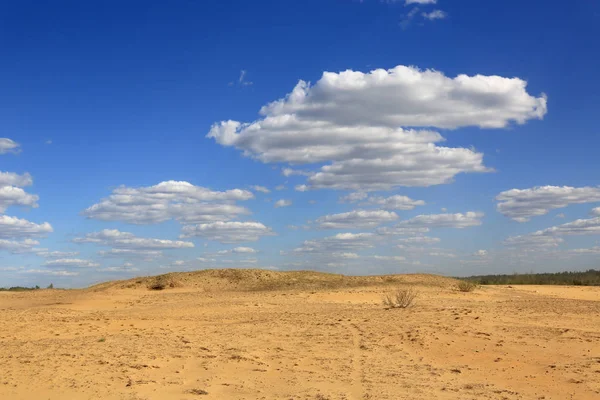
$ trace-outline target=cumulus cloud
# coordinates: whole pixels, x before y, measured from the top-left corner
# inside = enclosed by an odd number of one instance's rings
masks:
[[[373,196],[368,197],[364,192],[356,192],[340,198],[340,202],[354,203],[363,200],[359,205],[366,206],[370,205],[374,206],[378,206],[384,209],[405,210],[411,210],[418,206],[425,205],[425,202],[421,200],[414,200],[406,196],[399,195],[395,195],[387,197]]]
[[[387,236],[391,235],[402,236],[415,236],[422,235],[429,232],[429,228],[423,227],[415,227],[399,226],[397,225],[392,227],[384,227],[378,228],[376,232],[380,235]]]
[[[0,186],[9,186],[24,187],[29,186],[33,184],[33,180],[30,174],[26,173],[21,175],[16,173],[10,172],[0,172]]]
[[[403,256],[384,256],[376,255],[372,257],[375,259],[375,260],[387,262],[393,261],[394,262],[402,262],[406,260],[407,259]]]
[[[569,250],[570,253],[575,254],[587,254],[596,255],[600,254],[600,246],[595,246],[591,248],[583,248],[573,249]]]
[[[234,247],[236,248],[225,250],[219,251],[215,254],[217,255],[236,254],[255,254],[259,252],[253,248],[249,247]]]
[[[79,252],[75,251],[70,252],[58,251],[50,251],[43,249],[45,250],[36,251],[35,254],[41,257],[48,258],[71,258],[75,257],[79,255]]]
[[[46,261],[42,266],[49,267],[76,268],[93,268],[101,266],[98,263],[91,261],[83,259],[71,258],[64,258],[62,259],[58,259]]]
[[[12,153],[16,154],[20,152],[20,144],[8,138],[0,138],[0,154]]]
[[[18,187],[9,186],[0,187],[0,213],[3,212],[10,206],[16,205],[21,206],[25,206],[34,208],[38,207],[37,201],[40,200],[38,196],[27,193],[22,189]]]
[[[359,229],[375,227],[384,223],[391,222],[397,220],[398,216],[396,213],[383,210],[355,210],[353,211],[339,214],[327,215],[319,218],[315,221],[319,229]]]
[[[437,9],[430,12],[424,12],[421,14],[425,19],[430,20],[444,19],[447,17],[447,13],[441,10]]]
[[[473,255],[477,257],[487,257],[488,255],[488,251],[486,250],[477,250]]]
[[[439,214],[419,215],[408,220],[402,222],[398,225],[416,226],[432,228],[456,228],[460,229],[469,227],[478,226],[482,224],[481,218],[483,218],[484,214],[480,212],[465,212],[467,213],[443,214]]]
[[[236,205],[235,202],[249,200],[255,196],[249,191],[238,189],[219,192],[204,187],[196,186],[184,181],[166,181],[150,187],[130,188],[123,185],[114,190],[110,196],[93,205],[81,213],[86,217],[100,220],[121,221],[137,224],[147,224],[158,223],[173,219],[185,223],[191,223],[221,221],[229,220],[241,214],[249,213],[246,208]]]
[[[212,223],[184,226],[182,230],[182,237],[202,237],[209,240],[218,241],[222,243],[251,242],[258,241],[263,236],[274,236],[274,232],[270,228],[259,222],[240,222],[234,221],[224,222],[221,221]]]
[[[591,214],[595,216],[600,216],[600,207],[599,207],[592,209]]]
[[[542,186],[528,189],[512,189],[501,193],[495,198],[498,202],[497,206],[497,210],[504,215],[518,222],[524,222],[528,221],[533,217],[547,214],[551,210],[566,207],[570,204],[578,204],[596,202],[600,202],[600,187],[582,187],[578,188],[566,186]]]
[[[467,126],[476,126],[484,128],[502,128],[513,122],[522,124],[531,119],[541,119],[546,113],[546,96],[534,97],[526,92],[526,82],[520,79],[478,75],[474,76],[460,75],[452,79],[435,70],[420,70],[414,67],[398,66],[389,70],[380,69],[365,73],[350,70],[339,73],[326,72],[315,85],[300,81],[293,91],[284,98],[261,108],[262,119],[246,124],[235,121],[225,121],[213,125],[207,136],[224,146],[232,146],[265,163],[324,164],[318,172],[312,172],[308,179],[308,187],[359,190],[386,190],[396,186],[427,186],[449,182],[458,174],[464,172],[490,172],[483,164],[483,155],[471,149],[443,147],[436,144],[445,140],[439,133],[428,130],[404,129],[408,127],[434,127],[451,129]]]
[[[0,251],[4,250],[15,254],[23,253],[32,252],[34,247],[35,246],[40,245],[38,241],[30,239],[26,239],[21,241],[17,241],[4,239],[0,239]]]
[[[293,176],[294,175],[305,176],[309,176],[312,174],[311,173],[306,171],[289,168],[283,168],[282,170],[282,174],[287,177]]]
[[[61,277],[65,277],[78,276],[79,274],[78,272],[62,270],[53,270],[33,269],[28,269],[30,270],[24,270],[19,272],[24,274],[41,275],[54,276]]]
[[[405,5],[417,4],[421,5],[432,4],[436,4],[437,2],[437,0],[405,0]]]
[[[535,249],[536,248],[545,248],[556,247],[563,242],[563,239],[551,236],[546,236],[539,232],[526,235],[512,236],[508,238],[504,241],[504,245],[508,246],[512,246]]]
[[[277,201],[276,201],[274,205],[275,208],[287,207],[292,205],[292,201],[287,199],[281,199]]]
[[[168,240],[151,238],[144,238],[138,237],[133,234],[128,232],[124,232],[114,229],[106,229],[99,232],[88,233],[83,237],[72,239],[76,243],[92,243],[103,246],[112,247],[116,249],[121,249],[139,251],[151,250],[152,251],[170,249],[182,249],[195,247],[192,242]]]
[[[329,255],[333,253],[355,252],[356,251],[373,247],[374,234],[370,233],[340,233],[336,235],[320,239],[303,241],[302,246],[294,249],[292,253],[299,254],[312,254]]]
[[[98,251],[98,255],[103,257],[126,258],[142,258],[146,260],[152,260],[160,257],[163,255],[162,251],[158,250],[129,249],[117,248],[113,248],[109,250]]]
[[[127,262],[122,265],[118,266],[114,266],[108,267],[101,269],[99,269],[99,271],[104,272],[118,272],[122,273],[131,272],[135,272],[139,271],[139,268],[133,266],[135,265],[129,262]]]
[[[26,220],[4,215],[0,215],[0,238],[28,238],[45,236],[47,234],[53,232],[52,226],[47,222],[37,224]]]
[[[263,186],[257,185],[251,187],[257,192],[266,193],[270,193],[270,190],[267,188]]]
[[[436,237],[418,236],[414,236],[416,237],[412,237],[400,239],[399,238],[398,242],[411,245],[414,244],[426,244],[424,245],[439,243],[440,239]]]

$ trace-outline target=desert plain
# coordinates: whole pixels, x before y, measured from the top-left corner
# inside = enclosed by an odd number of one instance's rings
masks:
[[[28,292],[0,292],[0,399],[118,399],[129,400],[156,399],[310,399],[314,400],[411,399],[600,399],[600,287],[539,286],[483,286],[467,293],[459,292],[453,279],[429,275],[402,275],[371,277],[350,277],[309,272],[279,272],[255,270],[211,270],[169,275],[172,286],[160,291],[147,289],[152,277],[111,282],[79,290],[40,290]],[[419,294],[413,306],[405,309],[386,309],[382,304],[382,296],[398,287],[414,288]]]

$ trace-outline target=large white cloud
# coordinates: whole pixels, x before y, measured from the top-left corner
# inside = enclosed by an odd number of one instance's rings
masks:
[[[512,189],[501,193],[495,198],[498,202],[497,209],[502,214],[519,222],[525,222],[536,216],[546,215],[550,210],[566,207],[570,204],[578,204],[596,202],[600,202],[600,187],[582,187],[578,188],[566,186],[543,186],[526,189]]]
[[[8,138],[0,138],[0,154],[13,153],[18,153],[20,150],[20,144]]]
[[[138,224],[145,224],[158,223],[173,219],[177,220],[183,223],[192,223],[228,220],[242,214],[250,213],[246,208],[236,205],[235,201],[243,201],[253,198],[253,194],[248,190],[235,189],[221,192],[179,181],[166,181],[150,187],[131,188],[122,186],[114,190],[109,197],[83,211],[83,215],[89,218],[104,220],[115,220]]]
[[[315,221],[319,229],[362,229],[375,227],[384,223],[391,222],[397,220],[398,216],[396,213],[383,210],[356,210],[344,213],[328,215],[319,218]]]
[[[467,213],[444,214],[439,214],[419,215],[408,220],[401,222],[398,226],[411,226],[433,228],[456,228],[460,229],[469,227],[478,226],[482,224],[481,218],[483,218],[484,214],[480,212],[465,212]]]
[[[268,163],[283,162],[294,164],[325,164],[319,172],[313,173],[308,178],[308,187],[362,190],[384,190],[397,186],[427,186],[449,182],[460,172],[485,172],[490,170],[483,165],[483,155],[471,149],[443,147],[436,144],[445,140],[439,133],[427,130],[403,129],[407,127],[457,128],[464,126],[477,126],[485,128],[502,128],[513,122],[521,124],[532,118],[542,118],[546,112],[546,100],[544,96],[536,98],[526,93],[526,82],[517,78],[505,78],[497,76],[471,76],[461,75],[451,79],[437,71],[398,66],[389,70],[380,69],[365,73],[350,70],[339,73],[326,72],[314,86],[302,81],[284,98],[264,106],[261,110],[263,119],[247,124],[234,121],[226,121],[213,125],[207,136],[226,146],[235,146],[247,155]]]
[[[4,215],[0,215],[0,238],[28,238],[44,236],[49,233],[53,232],[52,226],[47,222],[37,224],[26,220]]]
[[[263,236],[270,236],[275,235],[270,228],[259,222],[248,222],[228,221],[226,222],[220,221],[218,222],[184,226],[182,230],[182,237],[202,237],[209,240],[218,241],[224,243],[251,242],[258,241]]]
[[[14,205],[31,207],[36,209],[38,206],[37,201],[39,200],[39,196],[26,193],[22,188],[11,186],[0,186],[0,213],[6,211],[7,208]]]

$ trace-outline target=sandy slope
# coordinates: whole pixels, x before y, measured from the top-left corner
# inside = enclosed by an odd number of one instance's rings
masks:
[[[177,276],[180,288],[157,292],[145,290],[143,280],[112,283],[81,291],[40,291],[32,293],[0,293],[0,399],[418,399],[600,399],[600,288],[564,287],[484,287],[470,294],[453,291],[451,280],[427,276],[413,276],[396,278],[417,286],[421,294],[417,304],[408,310],[386,310],[379,304],[391,278],[366,278],[362,281],[316,274],[312,278],[253,271],[230,275],[214,272]],[[286,290],[256,290],[260,287],[282,287]]]

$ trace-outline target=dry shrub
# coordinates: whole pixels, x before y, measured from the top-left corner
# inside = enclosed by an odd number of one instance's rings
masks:
[[[161,275],[155,277],[151,280],[149,282],[147,286],[149,290],[163,290],[167,288],[173,288],[178,286],[172,277],[167,275]]]
[[[457,289],[462,292],[471,292],[475,290],[477,288],[477,284],[471,281],[460,281],[457,285]]]
[[[386,294],[383,299],[383,303],[386,307],[391,308],[406,308],[412,305],[418,294],[416,290],[412,288],[397,288],[394,292]]]

